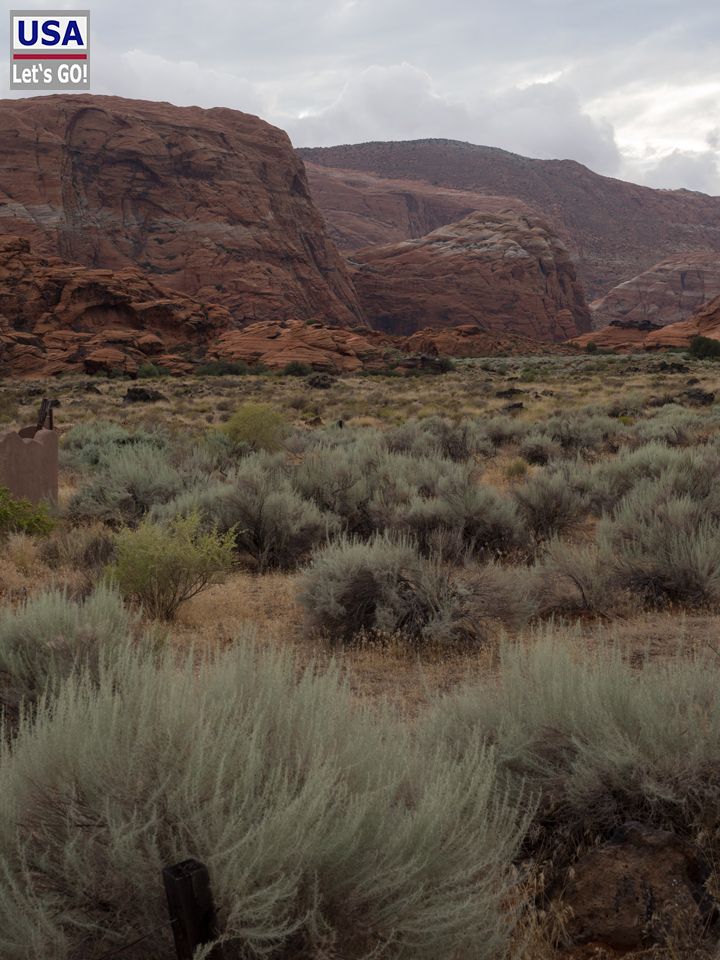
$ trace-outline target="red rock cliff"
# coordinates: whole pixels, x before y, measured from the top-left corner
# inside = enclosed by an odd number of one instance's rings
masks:
[[[237,322],[290,317],[320,317],[333,324],[357,323],[362,317],[344,262],[325,233],[324,223],[310,197],[303,165],[285,133],[253,116],[227,109],[181,108],[166,104],[87,95],[59,96],[0,101],[0,232],[28,237],[35,252],[60,256],[70,262],[117,270],[134,266],[164,286],[191,295],[203,303],[220,303],[228,308]]]
[[[419,239],[364,249],[353,254],[350,261],[355,267],[355,285],[366,315],[374,328],[395,334],[409,334],[426,327],[446,327],[477,322],[489,331],[518,334],[546,341],[560,341],[590,329],[590,314],[566,247],[542,220],[510,210],[497,214],[475,213],[458,222],[441,228]]]

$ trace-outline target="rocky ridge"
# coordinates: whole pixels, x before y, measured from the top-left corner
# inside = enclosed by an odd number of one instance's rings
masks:
[[[707,303],[720,294],[720,253],[696,253],[667,259],[639,275],[614,288],[603,298],[590,304],[593,329],[599,329],[611,323],[636,324],[651,323],[661,327],[689,319]]]
[[[520,335],[546,341],[560,341],[590,328],[590,314],[567,249],[546,223],[536,217],[508,209],[496,214],[477,212],[415,240],[365,248],[354,253],[349,261],[354,269],[353,278],[364,313],[373,328],[397,335],[409,335],[423,328],[475,324],[495,333]]]
[[[595,174],[579,163],[568,160],[535,160],[494,148],[439,138],[399,142],[377,142],[321,148],[303,148],[297,152],[306,160],[329,171],[355,172],[373,177],[377,181],[406,181],[426,191],[446,188],[486,195],[518,198],[550,222],[568,246],[589,301],[604,296],[612,288],[646,270],[664,258],[694,252],[720,252],[720,198],[685,190],[658,190]],[[331,191],[326,196],[314,186],[317,202],[336,234],[345,230],[346,215],[337,216],[337,195]]]

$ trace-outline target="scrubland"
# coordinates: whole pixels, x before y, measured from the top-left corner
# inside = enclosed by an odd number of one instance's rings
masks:
[[[411,377],[242,374],[138,381],[163,398],[130,405],[125,380],[78,379],[1,385],[0,426],[31,423],[40,395],[57,396],[61,443],[61,503],[51,511],[0,499],[0,702],[4,712],[0,778],[0,956],[96,960],[165,921],[161,867],[193,855],[209,866],[226,958],[541,958],[626,956],[631,946],[591,942],[575,928],[566,896],[579,862],[630,822],[664,832],[693,849],[703,866],[696,912],[676,917],[668,903],[655,903],[632,957],[716,957],[720,782],[720,393],[720,367],[681,356],[581,356],[460,361],[445,375]],[[123,956],[173,957],[166,928]]]

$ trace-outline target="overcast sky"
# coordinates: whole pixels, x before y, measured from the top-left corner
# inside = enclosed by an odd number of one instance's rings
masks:
[[[720,195],[720,2],[714,0],[427,0],[142,0],[96,0],[92,4],[92,92],[209,106],[227,106],[255,113],[287,130],[297,146],[425,137],[447,137],[496,146],[533,157],[577,159],[598,172],[661,187],[684,187]],[[0,42],[8,49],[6,17]],[[37,8],[52,6],[45,0]]]

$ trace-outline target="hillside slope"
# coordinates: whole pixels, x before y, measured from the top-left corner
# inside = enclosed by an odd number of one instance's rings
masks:
[[[693,251],[720,251],[720,198],[682,190],[657,190],[598,175],[578,163],[567,160],[532,160],[503,150],[448,140],[435,139],[400,142],[379,142],[323,148],[305,148],[298,151],[304,159],[321,168],[361,172],[385,180],[423,181],[424,188],[454,189],[492,196],[517,197],[538,211],[556,227],[578,264],[579,274],[586,287],[588,299],[598,298],[620,283],[643,272],[661,259]],[[342,228],[336,213],[317,186],[321,175],[313,174],[314,194],[333,230]]]

